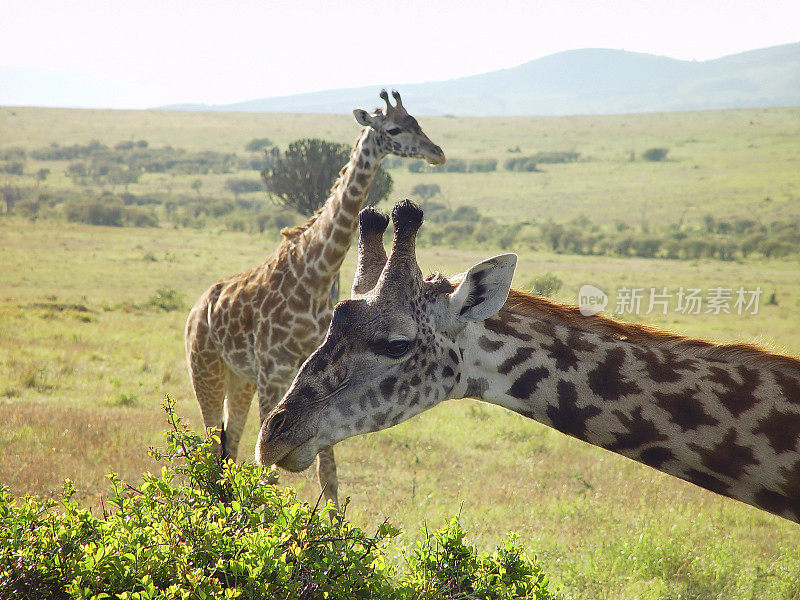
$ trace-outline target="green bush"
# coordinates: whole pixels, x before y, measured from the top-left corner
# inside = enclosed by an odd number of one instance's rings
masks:
[[[780,258],[798,255],[800,247],[800,219],[793,218],[763,223],[750,219],[718,220],[708,215],[700,221],[631,225],[618,221],[612,224],[597,224],[584,216],[565,222],[519,222],[516,227],[501,226],[471,206],[451,208],[433,200],[423,200],[421,204],[425,212],[428,237],[420,243],[431,246],[444,245],[456,248],[472,249],[477,244],[486,245],[504,250],[518,248],[520,243],[536,249],[545,249],[558,253],[585,255],[604,255],[681,260],[712,259],[730,261],[757,254],[767,258]]]
[[[411,161],[408,165],[408,170],[413,173],[429,173],[433,172],[448,173],[487,172],[492,172],[496,170],[497,164],[497,160],[493,159],[477,159],[469,160],[457,158],[449,158],[444,165],[436,166],[429,165],[426,161],[420,160]]]
[[[533,155],[507,158],[503,163],[504,169],[517,172],[532,172],[539,171],[537,164],[554,164],[575,162],[581,157],[580,153],[572,151],[548,151],[546,152],[539,152]]]
[[[29,154],[35,160],[73,160],[77,158],[85,158],[95,153],[102,151],[108,151],[108,147],[93,139],[90,143],[84,146],[76,144],[69,146],[61,146],[57,143],[52,143],[49,147],[33,150]]]
[[[665,160],[669,151],[667,148],[656,147],[645,150],[641,155],[644,160],[654,162],[659,162]]]
[[[549,297],[557,293],[561,288],[564,282],[552,272],[548,272],[536,277],[531,283],[530,286],[535,293],[540,295]]]
[[[18,147],[0,148],[0,160],[7,161],[17,161],[15,160],[24,161],[27,157],[27,152],[24,148]]]
[[[480,598],[495,600],[519,598],[546,600],[553,598],[540,565],[517,546],[512,536],[494,552],[478,554],[467,542],[457,519],[432,534],[426,531],[412,552],[405,552],[406,566],[402,573],[390,566],[385,553],[386,543],[399,532],[386,521],[371,536],[351,524],[329,504],[322,507],[298,503],[292,489],[282,490],[272,484],[276,472],[254,465],[220,461],[211,452],[213,437],[202,438],[188,429],[174,413],[174,403],[168,398],[165,405],[169,427],[166,450],[150,449],[150,454],[163,464],[159,474],[145,473],[139,486],[128,485],[115,474],[109,475],[111,492],[97,515],[74,502],[75,487],[67,480],[58,501],[13,497],[5,487],[0,488],[0,597],[29,599],[116,598],[125,600],[219,598],[263,599],[328,598],[380,598],[390,600]]]
[[[221,173],[232,173],[237,163],[236,155],[210,151],[190,152],[186,150],[169,146],[158,148],[149,148],[149,144],[145,140],[120,142],[112,148],[95,140],[86,145],[61,146],[55,142],[48,147],[32,150],[29,156],[35,160],[72,160],[83,159],[82,172],[72,172],[72,167],[68,167],[68,176],[85,176],[90,174],[94,177],[105,177],[109,171],[108,164],[115,165],[114,171],[129,173],[131,178],[143,172],[152,173],[194,174]],[[128,169],[122,169],[123,164]]]
[[[265,189],[264,184],[261,180],[238,178],[230,178],[225,181],[225,188],[233,193],[237,198],[240,194],[264,191]]]
[[[416,173],[428,172],[429,170],[426,162],[422,160],[414,160],[409,162],[408,167],[407,166],[409,172]]]
[[[158,289],[154,295],[150,297],[147,304],[149,308],[168,312],[184,309],[184,297],[171,287],[164,287]]]
[[[580,153],[572,151],[548,151],[544,152],[539,152],[530,157],[534,162],[544,164],[554,164],[575,162],[581,157]]]
[[[405,575],[413,591],[412,598],[441,599],[474,599],[499,600],[509,598],[553,599],[548,590],[548,579],[535,560],[529,557],[516,545],[517,534],[510,534],[503,544],[493,552],[478,554],[465,541],[466,534],[461,528],[458,518],[454,517],[448,524],[434,532],[423,531],[424,538],[406,558],[407,568]]]
[[[8,162],[0,162],[0,173],[4,173],[14,175],[23,175],[25,166],[23,162],[17,161],[10,161]]]
[[[126,219],[132,226],[141,228],[150,227],[158,227],[158,219],[154,213],[137,207],[129,207],[126,212]]]
[[[517,172],[534,172],[539,171],[535,157],[516,157],[514,158],[508,158],[504,161],[503,165],[506,170]]]
[[[481,220],[481,216],[478,210],[472,206],[460,206],[454,210],[452,214],[452,219],[459,221],[476,222]]]
[[[497,159],[475,159],[469,161],[467,166],[468,172],[495,172],[497,165]]]
[[[138,227],[158,227],[158,219],[154,213],[137,206],[126,206],[121,199],[109,194],[105,194],[96,199],[81,201],[67,201],[63,207],[64,215],[68,221],[86,223],[92,225],[120,227],[127,225]]]
[[[437,184],[417,184],[412,189],[412,196],[423,200],[427,200],[441,193],[441,187]]]
[[[68,221],[73,222],[81,222],[94,225],[122,227],[124,223],[124,206],[120,203],[103,200],[90,200],[83,202],[77,202],[69,203],[64,206],[64,212]]]
[[[261,152],[267,148],[273,145],[270,139],[265,137],[266,138],[255,138],[246,144],[245,150],[249,152]]]

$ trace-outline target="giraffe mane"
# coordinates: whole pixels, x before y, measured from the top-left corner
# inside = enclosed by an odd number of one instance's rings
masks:
[[[724,361],[740,361],[750,366],[775,368],[796,376],[800,373],[800,358],[774,353],[750,343],[719,343],[699,338],[693,338],[642,324],[624,322],[600,315],[583,315],[577,306],[556,301],[522,290],[511,288],[506,302],[500,312],[540,318],[556,324],[603,335],[633,343],[658,344],[675,351],[687,351],[697,356]],[[463,273],[448,278],[436,273],[426,279],[434,285],[435,293],[451,293],[462,280]]]
[[[656,343],[676,351],[687,350],[700,356],[712,359],[740,361],[750,365],[775,368],[797,375],[800,371],[800,358],[773,353],[751,343],[719,343],[704,339],[689,337],[642,324],[619,321],[602,315],[583,315],[577,306],[558,302],[521,290],[511,289],[507,300],[501,311],[511,313],[548,319],[555,323],[635,343]]]
[[[285,227],[280,230],[281,235],[287,240],[290,240],[298,236],[310,228],[318,218],[322,208],[318,209],[302,224],[290,227]]]

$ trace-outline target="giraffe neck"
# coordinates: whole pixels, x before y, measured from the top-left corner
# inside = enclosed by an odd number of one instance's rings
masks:
[[[358,226],[358,213],[364,207],[375,174],[385,153],[381,150],[377,132],[366,127],[355,145],[348,163],[342,170],[332,188],[331,194],[317,215],[311,219],[307,227],[302,231],[300,244],[303,254],[303,273],[299,274],[298,283],[319,297],[329,295],[331,286],[349,249]]]
[[[575,437],[623,455],[700,486],[800,522],[800,361],[737,345],[725,346],[687,339],[597,317],[586,318],[543,300],[536,300],[542,307],[519,312],[505,308],[493,318],[466,327],[457,340],[463,353],[461,380],[454,396],[473,396],[505,407]]]

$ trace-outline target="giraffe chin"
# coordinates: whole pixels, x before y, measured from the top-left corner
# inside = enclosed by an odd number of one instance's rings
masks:
[[[291,472],[298,472],[303,471],[310,467],[316,457],[317,453],[316,447],[312,443],[310,439],[291,450],[282,458],[274,463],[279,467]]]

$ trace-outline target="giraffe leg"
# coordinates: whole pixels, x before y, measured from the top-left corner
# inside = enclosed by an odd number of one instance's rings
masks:
[[[225,395],[229,370],[215,346],[207,320],[209,297],[213,288],[203,295],[191,310],[187,319],[185,331],[185,348],[187,365],[193,389],[201,411],[205,428],[215,428],[222,431]],[[222,444],[215,443],[213,449],[217,457],[225,453]]]
[[[204,427],[222,429],[225,393],[228,376],[228,369],[216,352],[208,350],[203,352],[190,351],[187,358],[192,383],[204,422]],[[214,451],[218,456],[224,453],[220,444],[214,444]]]
[[[338,499],[338,479],[333,447],[330,447],[320,451],[317,457],[317,472],[320,486],[321,486],[323,495],[326,501],[331,500],[338,511],[339,506]]]
[[[234,460],[237,458],[239,445],[256,386],[255,382],[235,375],[231,373],[228,378],[225,403],[224,438],[225,436],[225,456]]]
[[[264,419],[279,401],[288,388],[294,377],[296,369],[279,366],[268,368],[262,366],[261,373],[270,373],[270,376],[259,376],[258,389],[260,419],[263,423]],[[336,466],[333,449],[328,447],[319,453],[317,459],[317,470],[319,482],[326,500],[332,500],[338,509],[338,482]]]

